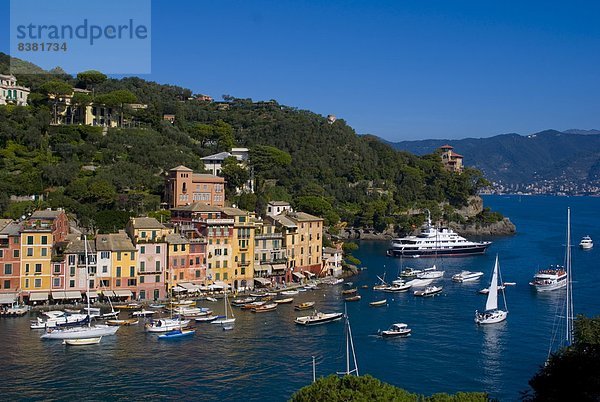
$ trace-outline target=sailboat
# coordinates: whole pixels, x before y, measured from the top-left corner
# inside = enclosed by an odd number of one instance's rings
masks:
[[[559,343],[556,348],[572,346],[573,340],[574,316],[572,282],[571,245],[570,208],[567,209],[567,227],[565,257],[565,269],[567,277],[566,280],[566,298],[565,303],[561,306],[566,309],[566,314],[560,316],[566,320],[562,323],[555,321],[554,328],[554,335],[549,349],[546,364],[548,362],[553,351],[556,338],[559,338]],[[559,335],[559,331],[562,324],[566,325],[564,329],[565,330],[564,339]],[[559,314],[557,314],[555,320],[559,318]]]
[[[500,282],[501,280],[501,276],[499,272],[498,256],[497,254],[495,262],[491,281],[486,302],[485,311],[481,312],[476,311],[475,316],[475,322],[480,325],[498,323],[504,321],[507,317],[508,312],[506,304],[506,299],[503,289],[502,293],[504,301],[504,306],[505,310],[498,309],[498,280],[500,275]]]
[[[87,326],[62,329],[48,329],[45,333],[41,335],[40,339],[60,339],[64,340],[71,339],[77,339],[81,340],[86,339],[92,342],[92,338],[95,340],[103,336],[114,335],[120,327],[119,326],[97,325],[91,325],[90,308],[89,270],[89,260],[87,237],[84,235],[84,249],[85,255],[86,277],[87,290],[86,294],[87,302],[88,322]]]
[[[228,327],[233,325],[235,321],[235,318],[232,310],[228,303],[227,292],[227,290],[225,290],[224,298],[225,316],[217,319],[211,322],[213,324],[220,324]],[[228,307],[231,312],[231,317],[228,317]]]
[[[346,310],[345,312],[345,325],[346,347],[346,370],[342,372],[337,372],[338,375],[351,375],[355,374],[358,378],[359,374],[357,362],[352,336],[349,318]],[[351,368],[351,364],[350,355],[352,355],[352,362],[354,368]]]

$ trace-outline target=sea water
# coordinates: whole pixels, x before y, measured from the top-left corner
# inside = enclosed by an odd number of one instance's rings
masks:
[[[486,196],[485,205],[511,218],[518,228],[514,236],[490,238],[494,242],[484,256],[438,259],[386,258],[387,242],[360,242],[360,249],[354,253],[366,269],[350,280],[358,287],[363,300],[347,304],[360,374],[370,374],[381,380],[417,393],[430,394],[437,392],[484,391],[501,400],[516,400],[528,387],[528,381],[544,362],[547,356],[557,315],[564,300],[564,289],[537,295],[527,284],[537,270],[552,264],[563,264],[566,233],[566,209],[570,205],[572,212],[573,264],[573,287],[575,312],[591,316],[600,314],[600,302],[596,294],[600,272],[598,253],[600,246],[600,197]],[[223,331],[219,325],[197,324],[194,338],[166,341],[144,332],[142,325],[120,328],[116,336],[103,338],[99,345],[66,348],[60,341],[41,341],[39,331],[29,330],[29,317],[0,319],[0,352],[2,400],[117,400],[122,399],[232,401],[279,401],[288,399],[293,392],[312,382],[312,357],[315,357],[317,377],[345,370],[345,345],[343,321],[312,327],[296,326],[293,319],[310,312],[295,312],[290,304],[279,306],[275,312],[257,314],[236,309],[235,330]],[[416,298],[411,293],[392,294],[373,291],[372,287],[383,274],[391,281],[404,267],[425,268],[435,264],[445,272],[442,294],[431,298]],[[517,283],[505,291],[509,313],[507,322],[480,328],[473,322],[475,310],[484,308],[486,297],[476,291],[488,286],[496,253],[504,281]],[[343,311],[342,285],[321,286],[319,290],[299,293],[294,303],[313,300],[320,311]],[[398,322],[407,323],[413,331],[411,337],[399,339],[381,339],[376,332]],[[481,271],[486,273],[479,281],[461,284],[452,282],[449,277],[462,270]],[[590,235],[598,243],[591,251],[580,250],[577,245],[583,235]],[[223,302],[201,304],[222,314]],[[388,306],[372,308],[368,302],[387,298]]]

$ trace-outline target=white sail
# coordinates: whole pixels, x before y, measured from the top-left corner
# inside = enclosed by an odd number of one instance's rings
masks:
[[[485,309],[487,311],[492,310],[496,310],[498,307],[498,257],[497,255],[495,263],[492,277],[490,285]]]

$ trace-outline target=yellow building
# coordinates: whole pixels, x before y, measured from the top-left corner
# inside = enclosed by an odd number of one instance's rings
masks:
[[[23,292],[28,292],[29,301],[36,302],[42,302],[48,300],[51,288],[52,274],[52,262],[53,244],[65,240],[69,229],[66,214],[61,210],[44,210],[34,212],[23,225],[20,238],[21,244],[20,252],[21,260],[21,288]]]
[[[118,299],[123,299],[130,298],[135,299],[139,293],[137,288],[137,284],[139,280],[137,273],[137,251],[131,240],[123,230],[116,233],[98,235],[96,239],[97,261],[97,270],[96,274],[98,287],[97,290],[105,296],[114,297]]]
[[[222,209],[224,217],[233,219],[233,229],[231,243],[233,258],[233,262],[227,271],[228,283],[232,285],[234,289],[244,290],[249,287],[253,287],[254,269],[254,257],[255,215],[253,212],[244,211],[240,209],[224,207]]]

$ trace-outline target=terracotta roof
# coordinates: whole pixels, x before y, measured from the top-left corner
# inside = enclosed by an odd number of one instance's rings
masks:
[[[323,221],[324,219],[307,213],[301,212],[293,212],[291,213],[289,212],[285,215],[287,216],[291,219],[299,222],[314,221]]]
[[[4,224],[0,223],[0,235],[11,236],[15,236],[19,235],[22,229],[22,224],[20,223],[14,222],[9,219],[0,221],[9,221],[8,224],[2,225]]]
[[[54,220],[61,214],[65,212],[62,210],[38,210],[33,213],[29,218],[30,219],[47,219]]]
[[[444,145],[438,148],[443,149],[453,149],[454,147],[448,144]]]
[[[193,170],[185,166],[181,165],[178,166],[174,168],[170,169],[170,171],[184,171],[193,172]]]
[[[96,249],[99,251],[137,251],[131,240],[124,231],[119,231],[119,233],[105,234],[98,235],[96,239]]]
[[[221,209],[226,215],[233,216],[246,216],[250,213],[247,211],[245,211],[238,208],[226,207],[221,208]]]
[[[222,212],[222,208],[217,206],[210,205],[200,202],[194,202],[194,203],[184,206],[173,208],[171,210],[180,211],[203,212]]]
[[[174,233],[172,234],[168,234],[166,237],[166,242],[170,244],[188,244],[189,242],[190,241],[180,234],[176,234]]]
[[[454,152],[453,152],[451,156],[453,158],[464,158],[463,156]]]
[[[200,173],[193,173],[192,178],[194,180],[196,179],[204,181],[217,182],[223,182],[225,181],[223,177],[217,176],[212,174]]]
[[[278,206],[289,206],[291,205],[287,202],[283,201],[271,201],[267,204],[269,205]]]

